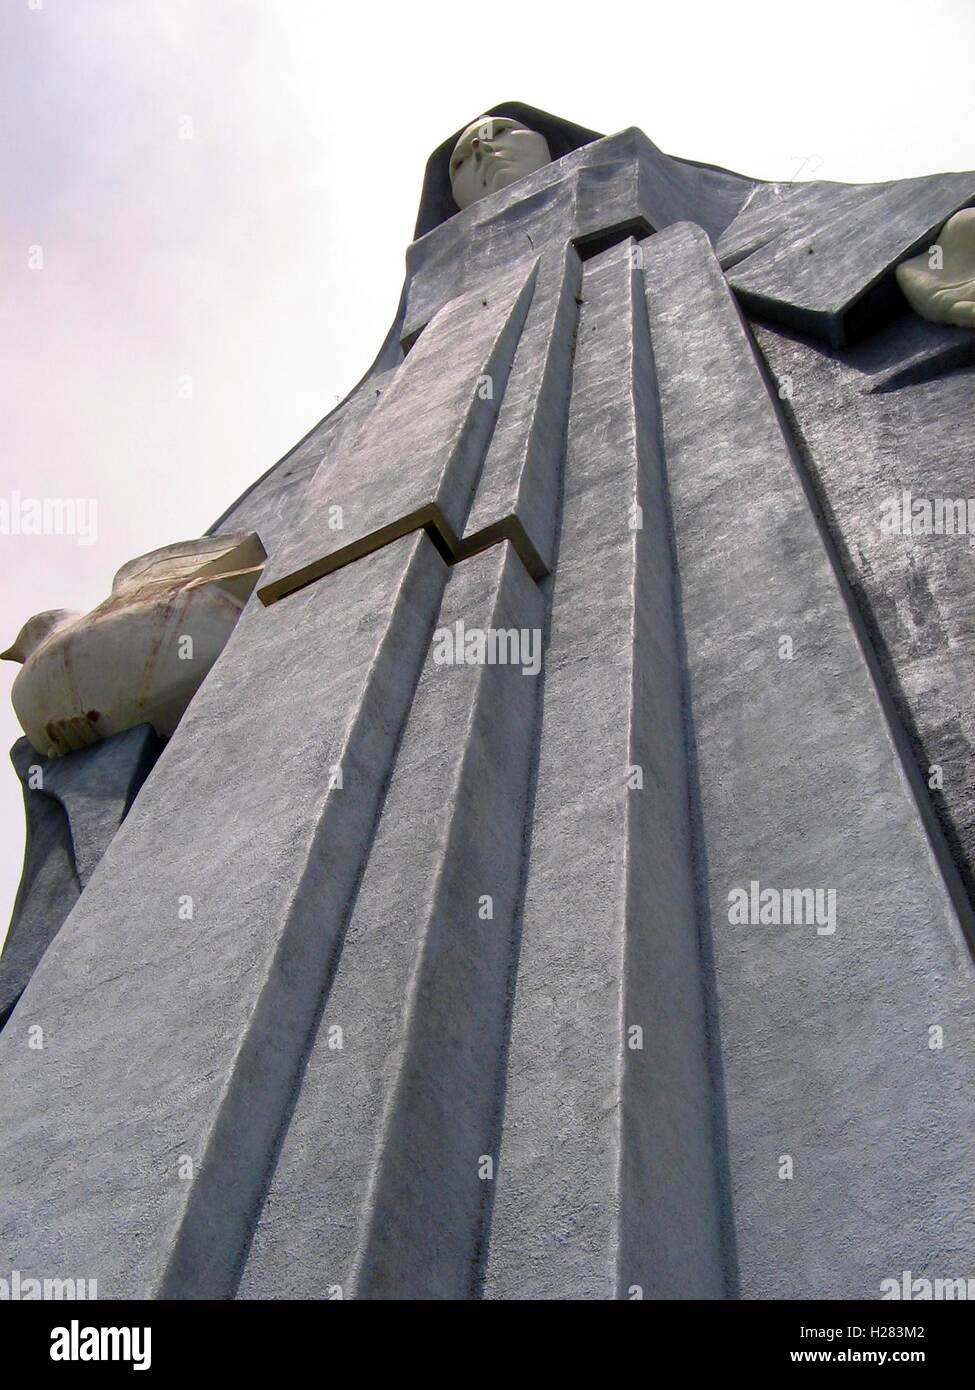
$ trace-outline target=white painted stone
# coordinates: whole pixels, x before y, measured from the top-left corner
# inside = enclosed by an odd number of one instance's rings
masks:
[[[256,533],[223,534],[174,544],[128,561],[116,574],[110,597],[87,614],[62,609],[45,611],[30,618],[2,657],[23,663],[12,689],[12,702],[22,728],[37,752],[54,757],[92,744],[140,724],[151,723],[160,737],[170,737],[188,704],[222,650],[261,571],[266,553]]]
[[[936,241],[929,249],[896,267],[897,281],[913,310],[922,317],[932,322],[975,329],[975,208],[966,208],[953,215],[943,226]]]
[[[494,192],[507,187],[551,162],[550,150],[543,136],[511,118],[484,115],[468,127],[459,138],[451,156],[450,169],[451,188],[458,207],[463,209]]]

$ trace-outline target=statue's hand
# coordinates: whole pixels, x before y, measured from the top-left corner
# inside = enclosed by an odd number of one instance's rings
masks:
[[[100,735],[93,720],[86,715],[68,717],[48,722],[44,728],[51,746],[51,752],[56,756],[96,744],[100,741]]]
[[[975,207],[955,213],[943,226],[936,243],[927,251],[899,265],[896,270],[897,280],[906,298],[916,313],[930,321],[975,329]]]

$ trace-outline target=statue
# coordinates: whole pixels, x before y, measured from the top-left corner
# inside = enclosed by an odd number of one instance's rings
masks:
[[[551,156],[545,137],[514,120],[485,115],[469,126],[457,141],[450,162],[451,191],[458,207],[462,209],[534,172],[550,162]]]
[[[969,329],[975,328],[975,209],[970,208],[957,213],[947,221],[939,234],[937,244],[924,253],[901,263],[897,268],[897,280],[912,308],[924,318],[936,323],[952,324]]]
[[[0,1264],[23,1270],[85,1267],[106,1296],[395,1299],[876,1298],[906,1269],[931,1278],[971,1272],[975,1037],[975,674],[967,658],[972,586],[968,535],[916,528],[914,502],[945,519],[970,488],[975,335],[965,323],[974,173],[939,174],[878,185],[772,184],[662,152],[636,128],[605,136],[519,103],[502,103],[450,135],[429,158],[401,301],[375,362],[352,393],[217,521],[212,539],[256,533],[270,556],[258,586],[0,1034]],[[950,322],[915,313],[929,268]],[[40,1026],[58,1039],[38,1061],[25,1040]],[[908,524],[884,526],[893,496]]]
[[[59,609],[33,615],[1,657],[23,664],[12,689],[12,702],[26,736],[13,746],[12,761],[23,788],[28,836],[23,874],[0,961],[0,1029],[4,1025],[44,953],[84,889],[168,739],[223,648],[260,573],[265,555],[257,535],[244,532],[176,543],[129,561],[115,576],[110,597],[88,614]]]
[[[38,753],[55,757],[148,722],[163,740],[171,736],[183,713],[224,646],[261,571],[265,554],[256,534],[242,533],[176,543],[127,562],[114,577],[111,596],[86,615],[66,610],[51,610],[31,617],[1,658],[23,663],[12,690],[13,707],[28,738]]]

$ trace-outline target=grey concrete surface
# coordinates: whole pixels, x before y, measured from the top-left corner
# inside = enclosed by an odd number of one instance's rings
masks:
[[[350,563],[266,608],[254,599],[0,1035],[0,1266],[94,1276],[105,1296],[444,1298],[878,1297],[884,1277],[967,1277],[974,1262],[971,1068],[975,995],[965,882],[970,755],[965,697],[948,686],[970,646],[962,552],[874,543],[872,497],[896,480],[968,491],[970,346],[954,333],[904,319],[893,268],[975,184],[961,174],[869,189],[817,184],[795,192],[663,155],[637,130],[606,138],[546,116],[556,163],[451,218],[442,145],[431,159],[402,297],[386,342],[359,387],[221,518],[219,528],[258,530],[278,576],[328,549],[331,475],[360,527]],[[543,674],[433,663],[437,618],[545,628]],[[836,930],[730,922],[729,892],[757,881],[765,889],[836,892]],[[422,530],[392,538],[428,506],[449,511],[461,548],[446,556]],[[936,805],[923,781],[923,758],[943,752],[957,779]],[[740,302],[778,324],[756,327],[768,368],[711,249],[718,242]],[[473,419],[473,391],[485,368],[496,378],[489,411]],[[471,925],[471,901],[488,893],[496,915]],[[67,827],[49,822],[52,864]]]
[[[518,976],[515,991],[502,1144],[484,1290],[489,1298],[626,1298],[635,1287],[646,1296],[720,1297],[725,1289],[712,1087],[709,1076],[688,818],[689,792],[683,749],[681,679],[651,357],[632,243],[624,244],[585,265],[567,445],[564,506],[552,604]],[[632,764],[642,768],[643,790],[627,787]],[[633,503],[644,507],[643,530],[631,528]],[[633,1025],[643,1029],[643,1048],[627,1046]]]
[[[783,402],[862,615],[902,723],[909,734],[914,761],[971,898],[975,897],[975,635],[972,623],[972,537],[965,514],[962,529],[941,534],[890,534],[881,527],[891,501],[905,498],[966,500],[974,493],[972,463],[975,452],[975,333],[964,329],[931,325],[908,313],[864,343],[841,354],[826,355],[814,342],[766,328],[757,329],[757,339],[776,382],[789,381],[788,398]]]
[[[59,759],[49,759],[37,753],[24,737],[11,750],[11,759],[23,786],[27,832],[23,874],[0,961],[0,1028],[7,1019],[42,956],[68,916],[158,757],[161,744],[150,725],[141,726]]]
[[[83,890],[159,756],[163,744],[150,724],[143,724],[114,736],[94,746],[47,762],[43,772],[44,793],[58,801],[67,814],[77,875]]]
[[[26,738],[20,738],[11,748],[11,760],[23,788],[27,837],[21,879],[0,961],[0,1027],[4,1026],[45,951],[77,901],[81,890],[75,866],[71,835],[65,811],[60,803],[27,786],[31,767],[44,767],[47,761],[33,749]]]
[[[464,542],[469,549],[492,535],[492,529],[508,518],[516,520],[524,564],[537,579],[549,574],[554,566],[563,454],[582,270],[578,253],[570,247],[548,252],[541,264],[534,302],[525,325],[473,505],[464,531]]]
[[[218,1296],[227,1293],[250,1225],[270,1153],[323,987],[324,972],[370,842],[379,797],[428,640],[447,569],[420,532],[330,577],[331,603],[315,586],[268,610],[252,600],[73,914],[44,959],[0,1039],[0,1096],[7,1163],[0,1179],[0,1263],[23,1270],[81,1268],[98,1281],[102,1296]],[[42,1052],[28,1049],[28,1029],[41,1023],[48,1041]],[[246,687],[264,692],[260,701],[239,698]],[[86,1199],[79,1202],[77,1174],[85,1172]],[[193,918],[179,916],[191,898]]]
[[[538,261],[530,258],[443,309],[425,331],[362,428],[309,482],[303,511],[312,523],[298,524],[276,553],[257,592],[267,603],[381,546],[425,520],[439,531],[453,552],[464,526],[515,351],[534,290]]]
[[[686,165],[661,154],[640,130],[632,128],[583,147],[526,178],[456,214],[413,243],[407,254],[407,281],[400,339],[407,339],[443,305],[476,286],[533,248],[536,253],[546,244],[562,247],[569,239],[582,243],[638,222],[646,233],[692,215],[716,236],[728,225],[755,184],[738,175]]]
[[[478,1173],[482,1154],[497,1160],[497,1099],[503,1083],[503,1050],[539,678],[514,665],[438,666],[431,651],[425,661],[379,824],[241,1281],[239,1297],[368,1298],[464,1298],[474,1290],[486,1206],[494,1183]],[[436,625],[541,630],[543,599],[511,548],[500,545],[452,570]],[[479,915],[483,894],[491,896],[491,918]]]
[[[715,968],[716,1010],[726,1091],[734,1220],[741,1294],[746,1297],[879,1298],[881,1281],[904,1270],[958,1270],[971,1267],[975,1181],[970,1138],[975,1122],[971,1069],[975,1048],[975,974],[955,903],[935,853],[861,645],[743,321],[702,230],[689,226],[670,229],[646,245],[647,302],[659,384],[687,645],[703,858]],[[767,887],[834,890],[837,928],[828,936],[812,925],[732,925],[728,892],[755,880]],[[930,1049],[930,1027],[944,1028],[945,1048]],[[781,636],[792,637],[793,659],[779,659]],[[783,1155],[794,1160],[792,1180],[778,1176]]]
[[[955,211],[975,200],[975,174],[941,174],[880,184],[848,185],[825,182],[760,185],[717,241],[717,253],[734,291],[748,312],[817,336],[836,348],[859,337],[894,305],[905,303],[890,273],[894,264],[929,246],[944,221]],[[886,290],[873,305],[865,300],[884,283]],[[858,305],[865,311],[857,321]]]

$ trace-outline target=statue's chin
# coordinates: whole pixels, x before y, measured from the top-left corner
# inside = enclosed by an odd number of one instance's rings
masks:
[[[455,190],[455,200],[462,209],[506,188],[536,172],[543,164],[531,165],[522,167],[505,161],[495,165],[485,172],[483,184],[469,197],[462,204]]]
[[[510,166],[500,168],[491,175],[489,192],[499,191],[511,185],[535,171],[531,169],[521,169]]]

